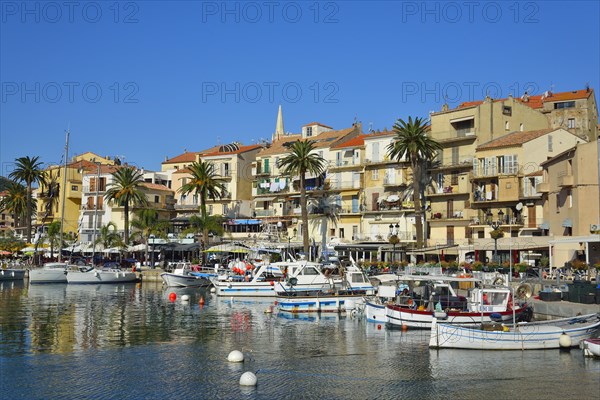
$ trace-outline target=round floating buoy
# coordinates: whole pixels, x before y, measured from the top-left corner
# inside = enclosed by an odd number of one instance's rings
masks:
[[[377,326],[378,331],[379,330],[381,330],[381,326],[379,323]]]
[[[234,297],[232,297],[234,296],[230,297],[230,301],[233,302],[234,301]]]
[[[401,329],[402,327],[402,331],[407,331],[408,327],[406,326],[408,325],[402,324]]]
[[[244,356],[242,352],[237,350],[234,350],[229,353],[228,358],[227,358],[229,362],[243,362],[244,360]]]
[[[203,297],[200,297],[199,303],[200,305],[204,305],[205,301]]]
[[[270,281],[270,286],[274,286],[274,281]]]
[[[256,386],[257,382],[257,378],[255,374],[251,372],[246,372],[241,375],[239,383],[243,386]]]
[[[560,336],[559,339],[559,346],[564,349],[569,349],[572,345],[572,341],[569,335],[563,332]]]
[[[211,293],[215,293],[216,292],[216,288],[214,287],[213,286],[210,290]]]
[[[185,294],[181,296],[181,301],[184,302],[188,302],[190,297],[188,296],[190,295]]]
[[[265,313],[273,313],[273,306],[269,306],[265,311]]]
[[[169,300],[173,302],[175,301],[177,297],[176,293],[172,292],[169,295]]]
[[[358,312],[356,309],[353,309],[350,314],[351,314],[351,317],[355,318],[357,316]]]

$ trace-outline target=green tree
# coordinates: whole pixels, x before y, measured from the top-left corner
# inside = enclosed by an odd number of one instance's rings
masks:
[[[143,208],[135,211],[134,218],[131,223],[132,227],[136,229],[142,240],[145,245],[145,261],[148,262],[149,258],[148,254],[149,252],[148,245],[150,236],[154,234],[155,236],[165,237],[169,227],[169,221],[159,221],[159,214],[156,209],[148,208]]]
[[[144,182],[142,174],[134,167],[128,166],[119,169],[112,173],[113,181],[109,186],[104,196],[107,201],[113,201],[118,205],[124,207],[124,241],[125,245],[129,245],[129,214],[130,206],[136,207],[137,206],[143,207],[147,205],[147,200],[142,188]]]
[[[329,257],[327,251],[326,243],[328,228],[328,222],[330,222],[336,227],[339,219],[339,212],[341,211],[341,207],[338,203],[337,196],[331,195],[325,195],[323,196],[309,199],[308,204],[308,211],[316,218],[321,218],[321,234],[322,240],[321,247],[323,260],[327,262]]]
[[[279,167],[282,168],[284,174],[292,176],[300,176],[300,194],[301,216],[303,227],[302,232],[304,253],[308,255],[309,249],[309,237],[308,214],[306,188],[306,174],[309,173],[315,176],[321,175],[324,171],[326,162],[325,159],[314,152],[315,146],[315,142],[310,140],[298,140],[289,146],[289,154],[280,160]]]
[[[27,230],[26,235],[27,242],[31,243],[31,228],[32,208],[33,202],[32,197],[33,183],[43,183],[45,178],[45,174],[42,168],[42,164],[37,156],[32,158],[28,156],[15,159],[15,168],[9,175],[10,178],[20,182],[24,182],[26,186],[27,190],[26,198],[27,202],[26,211],[26,226]]]
[[[47,239],[50,245],[51,253],[51,258],[55,257],[54,256],[54,248],[57,247],[61,252],[63,245],[60,241],[61,223],[60,221],[53,221],[48,225],[47,234]]]
[[[210,162],[200,161],[194,163],[188,167],[191,177],[190,181],[184,184],[179,190],[181,194],[186,195],[192,193],[198,196],[200,203],[201,218],[205,223],[209,223],[206,207],[206,203],[208,199],[216,200],[220,198],[224,195],[225,189],[224,180],[218,178],[214,164]],[[202,249],[208,244],[209,236],[209,231],[206,224],[202,227],[203,236],[203,240],[201,245]],[[203,251],[202,257],[205,262],[205,255]]]
[[[15,228],[19,228],[26,218],[27,212],[27,191],[26,187],[19,183],[14,181],[10,181],[7,186],[6,192],[0,203],[0,211],[6,211],[12,214],[14,220]],[[35,199],[33,199],[32,206],[35,206]]]
[[[118,247],[122,247],[124,244],[123,240],[117,232],[117,228],[116,224],[112,222],[109,222],[105,225],[101,226],[97,233],[97,237],[94,244],[101,244],[105,248]]]
[[[427,135],[428,121],[417,117],[413,120],[410,116],[407,122],[399,118],[394,125],[393,130],[396,135],[393,142],[387,148],[389,157],[399,161],[404,160],[408,161],[411,167],[413,190],[413,199],[415,211],[416,239],[416,245],[418,249],[423,246],[423,232],[421,198],[422,188],[422,168],[426,168],[427,162],[433,160],[436,156],[437,151],[442,149],[440,144]]]

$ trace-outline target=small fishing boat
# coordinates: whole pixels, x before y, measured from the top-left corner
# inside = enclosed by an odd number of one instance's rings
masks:
[[[583,340],[583,341],[581,345],[582,346],[584,351],[584,355],[590,357],[600,357],[600,338],[590,338]]]
[[[96,284],[103,283],[107,284],[114,283],[121,283],[136,282],[139,280],[136,273],[131,271],[125,271],[118,268],[109,267],[101,268],[96,268],[89,266],[73,266],[67,272],[67,282],[70,284]]]
[[[338,291],[330,291],[316,292],[312,291],[309,293],[293,292],[288,295],[278,295],[276,302],[279,312],[300,313],[323,312],[331,312],[335,313],[356,311],[358,306],[364,303],[363,295],[354,293],[351,291],[342,290]]]
[[[193,271],[191,263],[187,262],[176,263],[175,268],[172,273],[168,272],[163,273],[160,275],[164,283],[168,287],[199,287],[208,286],[211,284],[210,277],[218,276],[216,274],[202,273]]]
[[[19,280],[23,280],[25,276],[26,270],[24,269],[10,269],[6,268],[6,269],[2,268],[4,269],[0,269],[0,281]]]
[[[44,264],[41,268],[34,268],[29,271],[29,279],[30,283],[67,283],[67,274],[68,264],[61,262],[53,262]]]
[[[497,323],[483,323],[478,326],[471,326],[448,324],[434,319],[432,326],[429,347],[434,348],[449,348],[487,350],[517,350],[554,349],[577,346],[597,332],[600,327],[600,314],[589,314],[575,317],[528,323],[520,323],[508,325]]]

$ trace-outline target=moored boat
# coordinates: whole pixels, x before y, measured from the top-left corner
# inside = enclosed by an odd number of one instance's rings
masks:
[[[22,269],[10,269],[6,268],[8,269],[0,269],[0,281],[19,280],[23,280],[25,277],[26,270]]]
[[[160,275],[165,285],[169,287],[197,287],[208,286],[212,283],[209,278],[212,276],[216,276],[216,274],[206,274],[194,272],[190,263],[184,262],[177,264],[173,272],[165,272]]]
[[[600,314],[589,314],[581,316],[537,322],[507,325],[496,323],[489,324],[484,323],[479,326],[471,326],[448,324],[434,320],[432,326],[429,346],[433,348],[449,348],[487,350],[522,350],[545,349],[557,349],[563,347],[579,346],[584,340],[588,339],[597,332],[600,327]]]
[[[600,338],[591,338],[583,340],[583,341],[581,345],[583,347],[584,355],[590,357],[600,357]]]
[[[294,313],[329,312],[351,312],[358,309],[356,308],[364,302],[363,295],[354,293],[350,291],[341,290],[343,291],[317,292],[312,291],[308,293],[304,293],[294,292],[289,295],[277,295],[277,306],[279,311]]]
[[[44,264],[41,268],[34,268],[29,271],[29,283],[67,283],[67,274],[68,264],[61,262],[53,262]]]
[[[70,284],[95,284],[104,283],[108,284],[113,283],[121,283],[134,282],[138,281],[137,273],[130,271],[125,271],[118,268],[94,268],[90,266],[80,266],[68,270],[67,275],[67,282]]]

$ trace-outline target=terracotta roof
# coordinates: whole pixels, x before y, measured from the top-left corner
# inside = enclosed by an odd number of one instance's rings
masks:
[[[201,153],[199,152],[184,152],[184,153],[174,157],[166,160],[162,164],[178,163],[187,162],[192,162],[196,161],[196,155]]]
[[[103,174],[111,174],[124,166],[116,165],[101,165],[100,168],[100,173]],[[97,166],[95,163],[92,168],[86,169],[86,174],[90,175],[94,175],[97,174]]]
[[[303,127],[309,126],[313,126],[316,125],[331,129],[334,129],[331,127],[326,125],[319,122],[313,122],[303,125]]]
[[[366,135],[360,135],[345,141],[343,141],[336,145],[332,146],[330,147],[332,148],[344,148],[355,147],[364,146],[364,139]]]
[[[543,176],[543,170],[537,170],[539,171],[535,171],[526,175],[527,176]]]
[[[548,102],[554,103],[554,102],[574,100],[587,98],[593,94],[593,89],[587,90],[583,89],[581,90],[555,93],[549,92],[549,95],[543,94],[529,96],[527,101],[524,101],[523,98],[515,98],[515,100],[534,109],[538,109],[543,108],[544,104]],[[477,106],[483,103],[482,99],[477,101],[463,102],[456,108],[459,109]],[[493,102],[504,101],[508,100],[504,98],[502,99],[494,99]]]
[[[211,153],[202,153],[201,156],[204,157],[209,157],[225,155],[232,154],[239,154],[261,148],[263,146],[259,145],[249,145],[245,146],[240,146],[238,150],[233,151],[221,152],[219,150],[210,152]]]
[[[149,189],[157,190],[162,191],[173,191],[164,185],[145,182],[142,185]]]
[[[558,130],[555,128],[547,128],[547,129],[528,131],[521,132],[521,131],[511,133],[499,138],[483,144],[478,146],[476,150],[483,150],[495,148],[508,147],[518,146],[537,138],[545,135],[549,133]]]
[[[340,130],[326,131],[309,139],[315,142],[315,149],[337,146],[339,140],[343,140],[344,137],[358,128],[353,126],[349,128]],[[288,149],[284,144],[297,141],[295,140],[302,140],[301,135],[289,135],[272,143],[271,147],[262,150],[256,155],[259,157],[277,154],[283,154],[288,153]]]
[[[391,136],[395,135],[395,131],[385,130],[384,131],[372,133],[367,135],[365,135],[364,139],[366,140],[379,137]]]

